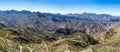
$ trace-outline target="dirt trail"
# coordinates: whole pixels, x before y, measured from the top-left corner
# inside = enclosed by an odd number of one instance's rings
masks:
[[[28,51],[33,52],[33,49],[27,46],[26,47],[30,50]]]
[[[23,48],[20,44],[19,49],[20,47],[20,52],[22,52],[22,48]]]

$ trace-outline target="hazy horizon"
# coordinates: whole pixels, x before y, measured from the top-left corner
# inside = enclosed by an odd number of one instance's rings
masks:
[[[0,10],[9,10],[14,9],[19,11],[22,10],[26,10],[34,12],[32,11],[38,11],[48,13],[59,13],[63,14],[74,13],[78,13],[80,14],[85,12],[89,13],[104,14],[108,14],[118,16],[120,16],[120,11],[119,13],[120,9],[120,6],[119,8],[120,4],[120,1],[118,0],[0,0]]]
[[[115,15],[104,13],[93,13],[87,12],[75,13],[57,13],[47,12],[35,11],[25,10],[21,10],[12,9],[8,10],[0,10],[1,11],[13,11],[11,10],[18,11],[23,11],[36,12],[45,13],[58,14],[64,15],[69,14],[85,14],[83,13],[94,14],[100,15],[104,14],[114,16],[120,16],[120,15]]]

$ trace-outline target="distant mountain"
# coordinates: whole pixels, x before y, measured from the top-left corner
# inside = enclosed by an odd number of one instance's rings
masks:
[[[101,24],[106,27],[110,25],[120,21],[120,17],[118,16],[114,16],[106,14],[100,14],[88,13],[84,13],[82,14],[66,14],[66,16],[71,16],[79,18],[90,19],[97,23]]]
[[[112,24],[116,23],[120,21],[120,17],[113,16],[104,14],[99,15],[97,14],[88,13],[78,14],[68,14],[64,15],[60,14],[44,13],[36,12],[32,12],[24,10],[23,11],[9,10],[7,11],[0,11],[0,19],[1,19],[6,22],[11,26],[26,28],[34,28],[32,29],[48,32],[54,32],[59,29],[61,28],[65,29],[63,28],[68,28],[76,30],[89,34],[94,34],[98,32],[100,32],[106,30],[106,26],[107,27]]]
[[[10,27],[8,23],[1,20],[0,23],[0,28],[3,28],[12,27],[11,25]]]

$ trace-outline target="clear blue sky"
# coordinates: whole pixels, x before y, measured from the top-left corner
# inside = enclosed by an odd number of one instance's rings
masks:
[[[18,10],[25,10],[36,11],[45,12],[56,13],[60,13],[64,14],[69,13],[81,13],[85,12],[94,13],[101,14],[105,13],[106,14],[110,14],[120,16],[120,0],[0,0],[0,10],[9,10],[13,9]]]

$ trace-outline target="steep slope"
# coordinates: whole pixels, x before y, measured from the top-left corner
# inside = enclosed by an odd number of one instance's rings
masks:
[[[53,45],[57,46],[54,48],[54,52],[58,52],[56,51],[61,52],[66,52],[64,51],[69,52],[81,52],[79,51],[86,49],[84,48],[88,48],[90,45],[94,45],[99,43],[94,39],[88,35],[87,35],[83,33],[78,32],[74,33],[71,35],[65,38],[61,38],[61,39],[55,42],[54,43]]]
[[[1,28],[0,31],[0,51],[3,52],[21,52],[19,51],[26,52],[118,52],[120,51],[119,47],[120,49],[120,39],[119,41],[120,36],[119,32],[120,30],[120,26],[115,26],[117,27],[108,30],[104,32],[99,33],[91,37],[92,36],[79,32],[75,32],[70,35],[64,36],[54,37],[54,35],[47,33],[42,32],[33,30],[33,29],[16,28]]]
[[[0,51],[5,52],[19,52],[20,50],[20,49],[24,48],[22,49],[26,49],[22,51],[24,52],[28,51],[27,52],[29,51],[29,47],[26,46],[32,45],[36,44],[35,45],[43,43],[41,42],[44,41],[48,41],[49,43],[49,40],[46,40],[46,36],[48,36],[46,34],[42,32],[38,32],[31,29],[17,28],[1,28],[0,31],[0,48],[1,46]]]
[[[100,44],[96,45],[92,47],[91,47],[94,52],[119,52],[120,51],[119,47],[120,49],[120,43],[119,45],[120,41],[120,38],[119,40],[120,36],[120,32],[119,34],[120,30],[120,26],[118,25],[116,26],[115,26],[112,28],[111,28],[108,30],[104,32],[98,33],[97,34],[93,36],[95,40],[96,38],[97,42],[98,40]]]
[[[83,50],[91,45],[94,45],[98,43],[98,42],[88,35],[83,33],[77,32],[69,36],[60,36],[58,39],[50,41],[46,39],[50,34],[43,33],[41,32],[37,32],[33,30],[29,29],[17,28],[4,28],[0,29],[0,51],[5,52],[64,52],[62,51],[66,52],[65,51],[69,52],[67,51],[74,52],[72,51],[78,52],[82,50]]]
[[[115,27],[108,30],[104,32],[96,34],[94,37],[97,39],[102,43],[108,44],[106,43],[111,44],[119,43],[119,42],[120,33],[119,35],[120,30],[120,26],[118,25],[119,26],[115,26]]]
[[[106,31],[97,33],[96,35],[92,35],[92,36],[95,40],[99,42],[99,44],[93,45],[81,51],[82,52],[119,52],[120,50],[120,43],[119,45],[120,41],[120,38],[119,40],[120,36],[120,32],[119,34],[120,30],[120,26],[118,25],[114,25],[116,26],[112,26],[112,28],[111,28]]]
[[[4,28],[11,27],[8,23],[2,20],[0,20],[0,28]]]

